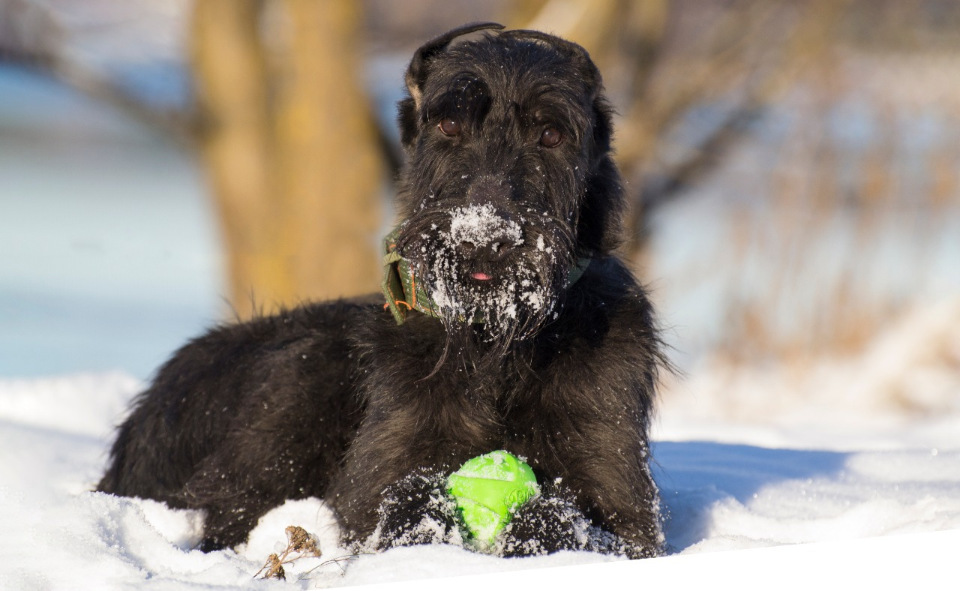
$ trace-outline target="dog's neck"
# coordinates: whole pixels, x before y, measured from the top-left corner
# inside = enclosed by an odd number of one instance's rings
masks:
[[[384,275],[381,285],[386,301],[385,308],[389,309],[399,325],[405,321],[409,312],[414,310],[438,319],[440,315],[423,282],[419,280],[409,262],[401,256],[397,249],[396,238],[399,230],[394,230],[383,239],[385,253],[383,259]],[[592,257],[581,257],[568,273],[566,287],[570,287],[580,279],[592,261]],[[470,320],[474,323],[484,323],[483,317],[479,315]]]

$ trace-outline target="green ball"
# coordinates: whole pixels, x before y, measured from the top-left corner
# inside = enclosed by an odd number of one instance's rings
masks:
[[[456,472],[447,477],[447,490],[455,500],[472,542],[481,549],[487,549],[492,545],[496,537],[510,521],[514,513],[520,506],[540,492],[532,468],[509,452],[499,450],[470,459]]]

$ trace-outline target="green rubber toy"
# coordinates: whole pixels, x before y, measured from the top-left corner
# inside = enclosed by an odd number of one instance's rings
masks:
[[[447,490],[455,500],[471,541],[478,549],[485,550],[491,547],[496,537],[510,521],[516,509],[540,492],[532,468],[509,452],[499,450],[473,458],[464,463],[462,467],[447,478]]]

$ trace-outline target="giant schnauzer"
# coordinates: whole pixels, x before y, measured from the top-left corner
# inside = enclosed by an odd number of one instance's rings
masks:
[[[541,494],[522,506],[498,538],[493,551],[504,556],[539,554],[568,549],[607,551],[640,558],[662,552],[658,494],[649,469],[648,429],[662,354],[648,297],[616,254],[623,203],[621,176],[611,158],[611,111],[603,95],[600,75],[584,48],[550,35],[488,23],[461,27],[418,48],[405,75],[408,96],[399,103],[399,122],[406,161],[399,180],[398,205],[402,220],[385,243],[384,296],[312,304],[214,330],[182,347],[163,367],[120,428],[99,491],[160,500],[172,507],[205,510],[203,550],[242,544],[261,515],[288,499],[319,497],[335,510],[346,544],[383,550],[398,545],[462,541],[458,513],[444,490],[444,477],[472,457],[502,448],[527,460],[539,479]],[[468,40],[456,38],[486,29]]]

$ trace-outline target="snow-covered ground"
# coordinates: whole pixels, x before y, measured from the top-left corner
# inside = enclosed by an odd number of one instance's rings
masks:
[[[736,576],[748,582],[785,586],[827,575],[826,568],[871,569],[852,578],[851,583],[892,578],[952,585],[952,561],[940,560],[960,550],[960,421],[955,416],[950,429],[933,420],[935,446],[922,444],[923,423],[914,424],[906,443],[880,419],[872,432],[860,423],[858,432],[870,434],[866,451],[857,448],[837,417],[825,417],[823,428],[807,425],[800,440],[816,442],[811,446],[764,446],[765,433],[716,422],[699,437],[689,425],[672,433],[671,420],[662,421],[655,449],[656,475],[664,500],[667,540],[674,556],[631,564],[517,573],[513,571],[611,562],[612,558],[588,553],[566,553],[540,558],[503,560],[448,546],[405,548],[351,558],[336,546],[336,528],[320,501],[291,502],[264,517],[244,549],[206,554],[191,549],[198,539],[202,517],[194,512],[172,510],[154,502],[90,493],[103,468],[113,425],[141,384],[123,373],[104,373],[51,378],[0,380],[0,524],[0,589],[243,589],[328,587],[483,573],[511,573],[507,579],[481,577],[459,581],[458,586],[516,583],[533,577],[568,583],[584,576],[602,586],[649,576],[664,583],[674,580],[708,582],[715,576]],[[287,582],[266,582],[253,578],[268,556],[282,548],[287,525],[299,525],[319,536],[323,558],[301,560],[287,568]],[[811,547],[778,553],[752,550],[813,542]],[[869,538],[890,535],[882,543]],[[781,569],[796,571],[788,578]]]

